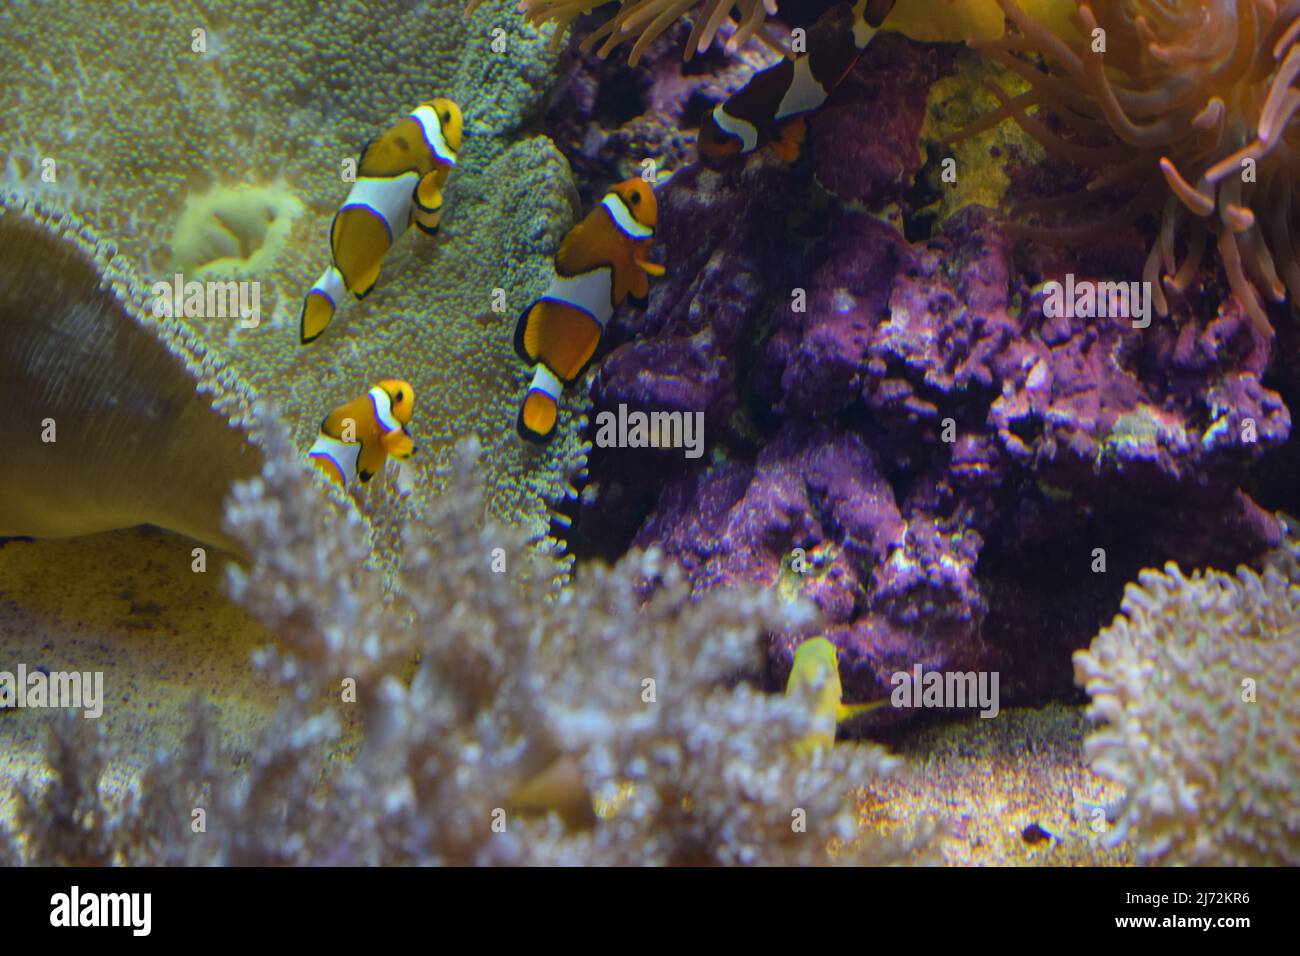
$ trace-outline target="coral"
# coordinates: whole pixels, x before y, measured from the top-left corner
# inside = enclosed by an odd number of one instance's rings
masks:
[[[1128,788],[1123,811],[1109,842],[1132,841],[1143,864],[1228,865],[1297,865],[1300,861],[1300,691],[1300,583],[1293,540],[1258,572],[1241,566],[1234,575],[1208,569],[1187,575],[1171,562],[1162,571],[1149,569],[1126,589],[1120,615],[1098,635],[1089,648],[1074,655],[1076,680],[1092,697],[1089,716],[1103,725],[1085,740],[1085,752],[1097,773]]]
[[[1021,34],[981,45],[991,56],[1029,81],[1032,90],[1014,98],[996,89],[1003,106],[997,117],[1013,117],[1056,159],[1087,166],[1093,177],[1086,190],[1037,206],[1049,223],[1025,234],[1083,244],[1147,213],[1160,216],[1159,236],[1148,252],[1143,279],[1153,283],[1159,314],[1169,315],[1169,297],[1189,291],[1212,237],[1231,289],[1261,332],[1272,329],[1263,298],[1278,303],[1300,296],[1300,260],[1293,236],[1300,227],[1300,196],[1296,188],[1300,101],[1293,89],[1300,67],[1300,8],[1267,0],[1165,3],[1094,0],[1077,3],[1077,30],[1058,35],[1010,0],[998,0]],[[1097,208],[1098,196],[1109,193],[1114,205],[1093,222],[1064,227],[1051,214]],[[1014,54],[1032,51],[1043,54],[1051,65],[1047,72]],[[1106,40],[1100,45],[1092,38],[1099,29]]]
[[[466,20],[455,5],[394,3],[339,6],[325,15],[307,0],[260,0],[205,12],[166,0],[140,0],[111,9],[79,0],[34,18],[11,6],[0,11],[0,53],[13,75],[35,78],[0,90],[0,125],[10,132],[13,151],[56,159],[61,196],[147,283],[171,279],[178,266],[199,269],[209,254],[194,242],[172,242],[188,232],[187,206],[275,189],[279,206],[301,203],[305,210],[241,277],[259,283],[263,317],[256,329],[220,318],[184,318],[208,348],[213,362],[277,408],[305,452],[326,412],[373,381],[394,375],[410,380],[423,404],[412,480],[436,491],[455,438],[475,432],[483,437],[492,511],[541,535],[547,530],[547,501],[563,495],[584,457],[580,441],[566,439],[539,456],[518,442],[490,440],[510,431],[526,377],[509,348],[514,316],[546,286],[553,252],[573,217],[574,199],[563,160],[543,139],[520,139],[520,130],[541,106],[555,74],[546,43],[531,27],[512,27],[505,52],[497,53],[484,15]],[[328,254],[327,226],[347,191],[342,168],[379,129],[435,93],[458,100],[466,114],[465,145],[445,193],[447,213],[437,239],[409,234],[388,254],[379,285],[364,303],[354,303],[313,349],[300,348],[295,331],[301,301]],[[560,431],[572,436],[584,413],[581,389],[565,402]],[[506,293],[505,312],[493,312],[495,289]],[[207,51],[194,52],[200,28]]]
[[[473,443],[460,445],[447,491],[426,513],[410,495],[395,499],[407,520],[399,579],[390,592],[380,572],[367,566],[368,532],[357,512],[314,495],[316,481],[269,412],[259,408],[268,458],[261,476],[238,486],[228,506],[227,523],[254,560],[230,576],[230,590],[276,633],[280,643],[256,656],[258,669],[282,691],[282,709],[242,774],[234,775],[201,708],[181,753],[162,755],[133,793],[114,803],[98,792],[103,752],[71,723],[56,722],[51,783],[24,793],[21,820],[29,862],[304,864],[778,863],[887,862],[916,847],[857,831],[849,788],[892,770],[894,762],[876,745],[843,745],[808,759],[790,749],[811,727],[809,700],[762,694],[733,678],[761,667],[760,636],[766,628],[810,621],[807,606],[743,589],[693,598],[679,570],[652,552],[631,555],[611,570],[593,566],[559,596],[551,596],[550,569],[528,549],[524,535],[487,517]],[[578,826],[521,805],[524,786],[550,773],[589,804],[621,793],[623,802]],[[190,828],[195,807],[206,810],[206,832]],[[355,681],[355,705],[340,691],[347,677]],[[340,731],[350,724],[360,736],[354,747]]]
[[[627,545],[658,546],[685,565],[698,590],[748,581],[801,592],[819,605],[840,653],[846,694],[855,701],[881,696],[896,665],[1003,669],[1008,704],[1072,693],[1067,652],[1084,645],[1117,607],[1123,582],[1144,566],[1168,560],[1229,565],[1256,557],[1279,542],[1279,523],[1249,497],[1253,472],[1291,433],[1291,412],[1267,378],[1270,347],[1237,302],[1176,303],[1178,321],[1137,328],[1128,319],[1045,316],[1042,278],[1073,272],[1081,279],[1139,278],[1146,249],[1136,229],[1122,230],[1069,257],[1057,247],[1032,247],[1026,255],[990,209],[968,204],[944,220],[918,221],[933,198],[918,186],[939,154],[913,148],[929,103],[921,85],[943,79],[953,58],[898,37],[881,37],[828,105],[809,118],[807,163],[791,167],[760,156],[729,178],[696,166],[675,173],[661,196],[659,236],[669,274],[653,289],[645,316],[616,316],[592,394],[595,410],[676,408],[704,411],[708,453],[696,464],[660,451],[596,449],[571,539],[580,553],[617,554]],[[848,165],[830,144],[859,141],[865,116],[882,148]],[[799,634],[781,633],[773,643],[773,679],[780,679]],[[802,577],[787,570],[792,548],[805,548],[815,569]],[[867,208],[834,207],[828,189]],[[1091,566],[1099,547],[1107,559],[1105,574]]]
[[[205,344],[178,323],[151,318],[145,290],[126,264],[72,217],[0,193],[0,409],[0,422],[12,463],[0,477],[0,535],[67,536],[150,522],[226,548],[233,546],[220,525],[221,505],[233,482],[255,472],[259,464],[249,411],[254,396],[245,386],[214,367]]]
[[[273,263],[295,220],[305,209],[283,181],[260,187],[218,187],[205,194],[188,196],[171,240],[172,257],[178,270],[194,276],[256,274]]]

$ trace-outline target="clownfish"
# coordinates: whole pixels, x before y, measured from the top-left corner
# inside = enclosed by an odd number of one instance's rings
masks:
[[[359,160],[356,180],[330,226],[331,263],[305,297],[300,322],[300,339],[304,345],[316,339],[328,325],[347,290],[361,300],[376,284],[385,253],[412,223],[431,236],[436,232],[441,217],[443,188],[451,168],[455,166],[462,139],[463,117],[456,102],[439,98],[420,104],[413,112],[364,146]]]
[[[410,384],[400,380],[385,379],[379,382],[366,393],[336,408],[322,422],[318,436],[309,453],[314,465],[347,489],[357,477],[365,483],[383,467],[388,456],[404,459],[415,453],[416,448],[406,427],[413,415],[414,397]]]
[[[860,0],[851,8],[842,3],[825,12],[807,31],[806,51],[756,74],[744,87],[716,107],[702,121],[697,142],[698,153],[706,164],[714,165],[731,156],[748,154],[769,143],[780,158],[789,164],[797,159],[806,134],[804,115],[820,107],[851,71],[893,7],[895,0]]]
[[[838,723],[861,714],[875,710],[889,703],[889,698],[864,704],[847,705],[842,702],[843,690],[838,667],[838,653],[834,644],[825,637],[817,636],[804,641],[795,650],[793,665],[786,686],[786,697],[808,692],[803,687],[812,687],[813,713],[817,727],[794,744],[795,753],[806,755],[833,746]]]
[[[562,389],[579,378],[594,354],[608,319],[628,296],[643,305],[649,293],[648,275],[662,276],[666,269],[647,260],[657,224],[657,204],[651,185],[638,177],[616,184],[598,205],[565,235],[555,259],[555,276],[545,294],[526,308],[518,320],[514,339],[516,352],[524,362],[537,366],[519,413],[516,429],[523,438],[538,443],[549,441],[554,431]]]

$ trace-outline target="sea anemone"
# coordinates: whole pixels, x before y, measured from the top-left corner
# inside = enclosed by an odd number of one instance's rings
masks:
[[[620,10],[584,39],[580,47],[585,53],[603,40],[597,54],[603,58],[623,42],[636,38],[629,57],[629,64],[635,67],[648,46],[700,0],[620,0]],[[698,12],[684,52],[684,58],[689,60],[695,52],[702,52],[709,47],[734,6],[739,14],[738,27],[726,46],[732,52],[762,29],[768,17],[777,13],[777,0],[705,0]],[[592,0],[520,0],[519,9],[529,24],[556,23],[552,44],[557,47],[566,29],[579,16],[594,9]],[[483,0],[469,0],[465,12],[469,16]]]
[[[1183,292],[1197,275],[1211,235],[1215,237],[1229,286],[1264,335],[1273,333],[1262,297],[1274,302],[1300,301],[1300,269],[1294,237],[1300,225],[1300,198],[1295,185],[1300,174],[1300,89],[1300,0],[1093,0],[1077,3],[1074,38],[1055,34],[1011,0],[997,0],[1020,34],[976,45],[1029,83],[1029,90],[1014,98],[993,83],[1002,110],[958,134],[962,137],[1011,117],[1054,158],[1069,160],[1096,172],[1084,191],[1021,207],[1048,219],[1018,229],[1033,238],[1076,244],[1090,241],[1148,213],[1159,213],[1159,232],[1143,269],[1161,316],[1168,315],[1168,292]],[[1105,193],[1117,199],[1114,211],[1092,222],[1064,229],[1050,222],[1051,214],[1073,214]],[[1025,57],[1036,52],[1044,57],[1045,69]]]

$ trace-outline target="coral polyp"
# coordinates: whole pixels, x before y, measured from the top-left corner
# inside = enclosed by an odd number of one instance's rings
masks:
[[[1265,300],[1277,303],[1300,297],[1300,264],[1294,239],[1300,220],[1300,200],[1295,187],[1300,169],[1300,92],[1294,88],[1300,72],[1300,3],[1269,0],[1220,0],[1180,3],[1145,0],[1094,0],[1076,5],[1074,38],[1060,36],[1026,13],[1014,0],[997,0],[1020,33],[981,45],[987,54],[1028,81],[1030,90],[1014,98],[995,85],[993,90],[1003,106],[998,117],[1013,117],[1051,156],[1087,167],[1095,173],[1083,192],[1026,208],[1047,215],[1038,228],[1020,228],[1037,237],[1083,243],[1150,212],[1159,215],[1159,230],[1143,269],[1161,316],[1169,315],[1169,295],[1185,292],[1197,275],[1210,242],[1216,243],[1229,286],[1261,331],[1272,334]],[[1114,211],[1089,223],[1062,228],[1052,214],[1075,214],[1103,193],[1116,199]],[[1040,53],[1048,65],[1043,70],[1026,56]]]

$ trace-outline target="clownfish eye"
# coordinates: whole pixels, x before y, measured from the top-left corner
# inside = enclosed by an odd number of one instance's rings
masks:
[[[641,197],[639,192],[634,191],[630,197],[630,201],[633,206],[639,203]]]
[[[400,403],[403,401],[404,393],[402,390],[398,390],[394,397],[394,402]]]
[[[441,119],[443,123],[450,123],[451,119],[451,114],[449,110],[443,112]]]

